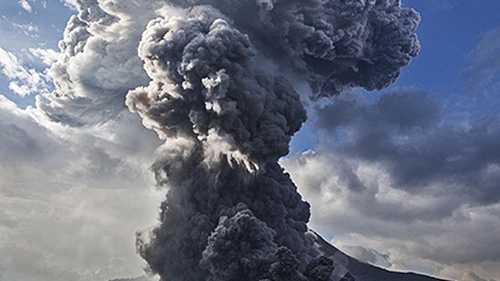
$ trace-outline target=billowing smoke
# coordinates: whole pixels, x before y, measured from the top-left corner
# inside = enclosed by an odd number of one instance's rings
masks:
[[[331,95],[348,88],[363,87],[370,90],[385,87],[396,80],[401,68],[417,54],[419,47],[414,31],[418,22],[418,14],[411,10],[400,8],[400,1],[390,0],[89,0],[65,0],[75,4],[79,13],[70,19],[60,45],[62,54],[51,70],[56,89],[53,93],[38,99],[37,106],[53,120],[74,126],[99,123],[114,118],[128,108],[142,116],[146,127],[156,130],[165,143],[159,150],[160,156],[153,166],[159,186],[168,188],[167,198],[161,207],[160,224],[150,233],[142,233],[138,238],[138,249],[153,273],[159,274],[163,280],[337,280],[346,274],[337,261],[322,257],[307,229],[310,213],[309,205],[302,200],[290,178],[276,162],[288,153],[290,140],[307,118],[301,100],[309,93],[314,98]],[[310,86],[310,92],[298,93],[296,85],[302,82]],[[107,141],[118,144],[121,140],[110,135]]]
[[[309,205],[301,199],[289,177],[277,163],[278,158],[288,153],[288,141],[307,118],[298,95],[284,77],[275,77],[258,70],[250,60],[254,54],[248,36],[231,26],[225,16],[210,6],[196,6],[187,10],[184,15],[152,20],[148,26],[139,47],[139,54],[145,61],[145,69],[153,81],[146,87],[140,87],[128,93],[127,105],[143,117],[145,125],[156,130],[166,140],[161,157],[154,166],[159,183],[169,186],[167,198],[162,207],[161,225],[153,231],[152,241],[139,244],[140,253],[148,262],[152,270],[167,280],[204,280],[208,275],[210,280],[256,280],[267,277],[272,257],[278,245],[288,247],[300,260],[306,261],[311,242],[304,234],[309,217]]]
[[[382,89],[395,82],[400,73],[401,67],[406,66],[420,49],[416,34],[411,33],[416,29],[421,17],[414,10],[401,8],[401,0],[245,0],[241,1],[227,0],[170,0],[174,4],[184,7],[206,4],[215,6],[231,19],[235,27],[249,35],[255,48],[266,57],[281,65],[283,69],[291,69],[309,82],[315,97],[334,95],[345,89],[356,87],[362,87],[368,90]]]
[[[149,233],[138,234],[137,245],[139,253],[148,263],[151,272],[159,275],[162,280],[221,280],[332,280],[334,262],[320,253],[313,245],[313,238],[308,235],[309,204],[303,201],[290,178],[276,162],[288,153],[290,139],[306,119],[306,113],[290,77],[310,84],[312,99],[334,95],[347,88],[381,89],[396,81],[400,70],[419,52],[419,43],[413,33],[420,19],[414,10],[401,8],[400,0],[171,0],[158,18],[148,22],[139,44],[138,53],[151,80],[147,86],[135,87],[141,83],[140,74],[130,76],[138,77],[134,87],[126,96],[126,104],[131,111],[139,113],[145,126],[155,130],[165,142],[159,149],[160,157],[153,166],[159,186],[165,186],[169,192],[161,206],[160,224]],[[71,95],[77,90],[60,84],[57,89],[66,89],[66,95],[52,97],[53,104],[44,108],[55,119],[74,118],[61,115],[60,105],[70,98],[99,106],[121,96],[121,87],[112,84],[112,94],[103,98],[94,97],[95,91],[86,97]],[[97,8],[73,20],[72,24],[84,26],[93,22],[112,27],[117,20]],[[63,47],[74,52],[67,60],[78,56],[79,48],[87,47],[63,41]],[[107,9],[124,9],[112,1],[107,1]],[[60,63],[61,76],[70,75],[70,70]],[[85,28],[73,28],[74,33],[82,29],[80,36],[90,36]],[[107,48],[104,35],[97,47]],[[135,34],[139,25],[133,25],[134,29],[126,34]],[[145,6],[156,7],[151,0]],[[131,57],[129,67],[137,63]],[[272,65],[273,72],[263,68]],[[352,280],[351,274],[343,279]],[[120,72],[127,66],[120,65]],[[130,17],[125,22],[134,22]]]

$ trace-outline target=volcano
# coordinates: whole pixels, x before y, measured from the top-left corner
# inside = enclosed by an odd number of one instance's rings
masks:
[[[341,256],[345,265],[345,269],[353,276],[355,281],[450,281],[448,280],[440,279],[411,272],[394,272],[360,261],[347,255],[325,240],[321,236],[315,233],[315,244],[325,256],[334,257]]]

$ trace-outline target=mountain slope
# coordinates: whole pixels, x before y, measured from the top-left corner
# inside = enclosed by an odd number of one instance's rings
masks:
[[[315,241],[319,250],[326,256],[331,257],[342,257],[340,264],[344,266],[346,270],[352,274],[356,281],[448,281],[446,280],[409,272],[405,273],[401,272],[392,272],[357,260],[345,254],[326,241],[319,235],[315,233],[317,237]],[[339,258],[334,258],[338,262]]]

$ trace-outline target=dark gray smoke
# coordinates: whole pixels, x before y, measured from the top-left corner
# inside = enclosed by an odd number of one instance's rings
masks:
[[[247,0],[240,1],[228,0],[170,0],[174,4],[184,7],[203,4],[214,5],[233,20],[235,26],[250,36],[255,47],[267,57],[271,58],[284,68],[291,68],[310,82],[314,97],[333,95],[337,94],[344,89],[362,87],[368,90],[383,89],[396,81],[402,67],[408,65],[412,58],[418,54],[420,47],[417,37],[413,32],[417,27],[420,20],[419,14],[413,10],[402,8],[400,0]]]
[[[147,127],[155,130],[166,142],[159,150],[161,156],[153,166],[159,185],[168,188],[167,198],[161,205],[160,224],[152,232],[138,235],[138,251],[148,263],[151,271],[160,275],[161,280],[225,280],[332,280],[333,261],[320,255],[306,231],[310,215],[309,204],[302,200],[290,178],[276,162],[288,153],[290,139],[306,119],[306,113],[293,86],[284,76],[272,74],[261,69],[256,61],[268,60],[289,76],[294,76],[309,82],[315,97],[335,94],[347,87],[383,88],[395,81],[401,68],[417,54],[419,46],[413,31],[418,24],[419,16],[414,10],[402,9],[399,1],[286,1],[282,0],[232,1],[182,1],[172,0],[168,15],[150,21],[139,45],[139,55],[151,80],[148,86],[136,88],[128,93],[126,103],[130,110],[141,115]]]

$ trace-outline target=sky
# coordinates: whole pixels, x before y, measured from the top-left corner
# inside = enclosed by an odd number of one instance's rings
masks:
[[[500,99],[500,5],[497,1],[403,0],[401,5],[418,10],[422,19],[416,32],[422,47],[420,53],[402,72],[396,83],[382,91],[353,90],[308,107],[308,121],[292,140],[290,154],[281,159],[281,164],[290,174],[302,195],[311,205],[312,217],[309,226],[345,252],[361,260],[394,270],[411,271],[462,281],[500,281],[500,261]],[[126,110],[122,93],[149,82],[137,53],[137,46],[146,22],[164,12],[151,1],[144,1],[139,10],[133,2],[100,1],[107,12],[123,19],[119,26],[101,24],[113,18],[87,16],[95,25],[89,28],[93,34],[81,56],[70,55],[84,48],[78,44],[86,35],[83,28],[72,28],[63,33],[67,24],[79,27],[69,18],[78,12],[74,1],[6,0],[0,4],[0,256],[0,280],[104,280],[142,276],[145,263],[135,251],[136,231],[150,228],[158,218],[158,207],[165,191],[155,187],[153,174],[149,168],[155,160],[161,143],[156,134],[142,125],[139,116]],[[56,83],[61,90],[67,91],[78,104],[57,98]]]

